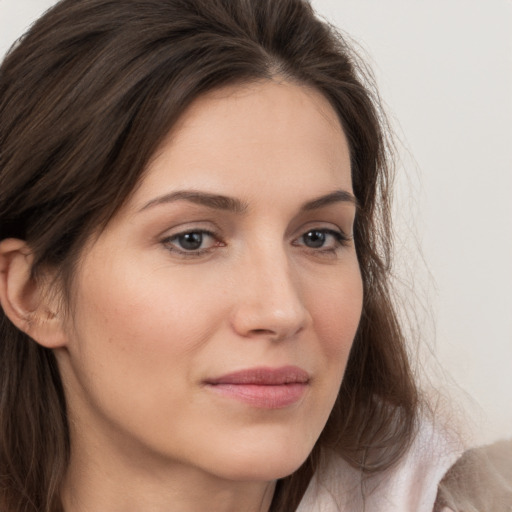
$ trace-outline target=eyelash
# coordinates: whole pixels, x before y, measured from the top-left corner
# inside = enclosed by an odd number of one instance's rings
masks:
[[[162,242],[167,249],[172,252],[175,253],[184,258],[195,258],[200,257],[219,247],[223,247],[225,245],[214,232],[204,229],[191,229],[165,238]],[[212,238],[216,241],[212,247],[208,247],[204,249],[192,250],[181,249],[171,244],[178,239],[190,234],[199,234],[203,236],[206,235]]]
[[[313,228],[308,230],[297,239],[293,243],[294,246],[304,245],[307,249],[312,251],[316,253],[327,253],[332,254],[336,252],[341,248],[347,246],[351,240],[351,237],[349,237],[342,232],[326,228]],[[335,241],[335,247],[331,247],[327,248],[323,247],[319,248],[308,247],[303,244],[297,243],[297,240],[301,240],[310,233],[320,233],[324,235],[332,236]]]
[[[171,252],[175,253],[179,256],[185,258],[198,258],[213,251],[218,248],[226,246],[214,232],[204,229],[193,229],[175,234],[162,240],[162,244]],[[341,248],[349,245],[352,238],[342,232],[326,228],[313,228],[308,230],[292,242],[292,245],[302,247],[316,254],[325,254],[330,255],[334,254]],[[196,250],[188,250],[180,248],[172,244],[179,239],[188,235],[199,234],[203,237],[206,236],[215,240],[214,244],[210,247]],[[314,232],[333,237],[335,242],[335,247],[323,248],[324,247],[315,248],[309,247],[302,243],[298,243],[298,240],[303,240],[305,236]]]

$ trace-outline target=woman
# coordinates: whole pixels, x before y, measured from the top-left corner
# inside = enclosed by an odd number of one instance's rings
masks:
[[[38,21],[4,61],[0,76],[0,178],[1,360],[0,463],[2,511],[163,510],[268,511],[355,510],[432,510],[437,484],[448,464],[447,450],[423,414],[389,289],[390,239],[388,150],[380,112],[364,75],[343,39],[316,18],[307,2],[293,0],[64,0]]]

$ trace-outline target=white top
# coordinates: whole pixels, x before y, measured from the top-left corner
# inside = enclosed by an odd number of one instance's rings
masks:
[[[374,512],[432,512],[439,482],[450,467],[461,454],[460,446],[451,441],[431,424],[424,421],[409,451],[397,465],[378,475],[367,477],[362,483],[361,474],[340,457],[332,454],[325,465],[314,476],[296,512],[353,512],[357,511]]]

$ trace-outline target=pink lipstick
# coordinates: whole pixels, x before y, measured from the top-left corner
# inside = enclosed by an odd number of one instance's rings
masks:
[[[221,395],[241,401],[257,408],[274,409],[284,408],[294,404],[300,400],[308,387],[310,378],[307,372],[297,366],[287,366],[278,368],[261,367],[230,373],[220,377],[206,380],[205,383],[208,388]]]

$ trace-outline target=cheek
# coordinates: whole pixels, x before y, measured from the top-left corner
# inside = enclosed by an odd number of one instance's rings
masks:
[[[321,342],[325,355],[329,360],[328,365],[338,364],[342,373],[359,324],[362,309],[363,291],[361,278],[358,267],[354,267],[353,271],[347,272],[343,278],[334,280],[324,287],[322,291],[311,304],[310,310],[318,337]]]
[[[86,284],[79,287],[82,291],[77,309],[81,312],[79,319],[84,325],[78,325],[78,331],[89,330],[93,338],[109,342],[121,350],[132,351],[142,350],[147,353],[156,350],[191,350],[205,338],[210,330],[215,328],[222,306],[221,297],[212,297],[206,290],[214,288],[205,283],[199,286],[177,272],[170,272],[164,268],[144,272],[145,264],[131,265],[127,262],[124,266],[118,264],[112,271],[107,267],[101,272],[96,271],[94,275],[85,275],[83,280]]]
[[[94,273],[84,269],[77,287],[76,315],[73,320],[69,358],[66,374],[70,393],[78,400],[76,410],[83,410],[86,402],[118,425],[123,425],[148,437],[158,438],[157,426],[166,425],[175,410],[183,410],[196,400],[193,385],[197,372],[196,363],[197,355],[212,336],[225,316],[223,298],[219,293],[214,297],[204,292],[211,287],[203,281],[204,287],[195,286],[187,279],[164,268],[154,268],[149,272],[143,272],[144,265],[131,265],[118,257],[116,267],[93,262]]]
[[[314,369],[315,385],[311,408],[308,412],[307,422],[310,429],[311,437],[316,441],[327,421],[336,400],[359,323],[362,309],[362,283],[358,267],[350,265],[350,271],[345,272],[342,279],[338,272],[335,279],[327,280],[320,293],[311,294],[309,310],[312,318],[314,331],[317,342],[312,360],[316,360],[317,364]]]

